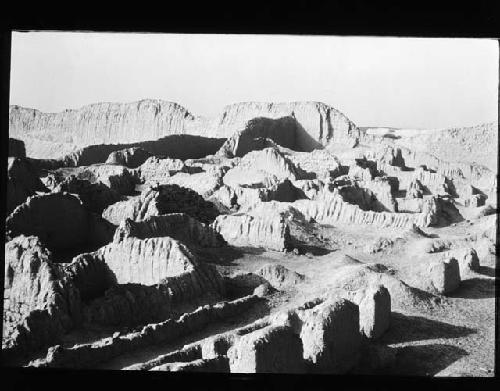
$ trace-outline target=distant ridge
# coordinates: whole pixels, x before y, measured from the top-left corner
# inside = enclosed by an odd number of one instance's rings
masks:
[[[25,108],[18,105],[11,105],[9,111],[9,136],[25,142],[27,155],[36,158],[57,158],[89,145],[108,144],[124,144],[155,140],[174,134],[185,134],[216,138],[228,138],[237,131],[244,129],[248,121],[257,117],[276,119],[288,116],[294,117],[301,125],[308,135],[323,145],[333,142],[351,142],[360,135],[355,124],[337,109],[320,102],[243,102],[225,106],[220,115],[213,118],[196,116],[178,103],[155,99],[144,99],[136,102],[120,103],[105,102],[86,105],[78,109],[70,109],[57,113],[44,113],[36,109]]]

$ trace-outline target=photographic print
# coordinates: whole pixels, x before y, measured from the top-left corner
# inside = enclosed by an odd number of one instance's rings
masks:
[[[13,367],[190,372],[383,375],[438,377],[486,377],[495,375],[495,273],[496,267],[498,120],[498,41],[486,39],[265,35],[62,32],[31,32],[12,33],[10,84],[6,234],[2,352],[4,365]]]

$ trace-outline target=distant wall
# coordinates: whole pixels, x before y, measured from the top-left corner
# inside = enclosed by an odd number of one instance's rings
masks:
[[[350,143],[359,136],[359,130],[345,115],[332,107],[320,102],[297,102],[271,103],[249,102],[226,106],[218,117],[206,118],[193,115],[183,107],[175,103],[157,100],[143,100],[138,102],[124,103],[99,103],[86,106],[76,110],[65,110],[59,113],[44,113],[37,110],[10,105],[9,114],[9,135],[25,141],[27,156],[35,158],[54,159],[74,151],[82,147],[119,142],[125,145],[135,144],[150,140],[154,140],[173,135],[194,135],[206,137],[220,137],[227,138],[246,127],[248,121],[260,117],[275,119],[286,117],[293,117],[299,126],[296,132],[296,145],[301,145],[301,150],[310,150],[332,142],[345,142]]]
[[[341,142],[350,138],[359,137],[359,132],[356,126],[344,114],[332,107],[320,102],[292,102],[274,103],[252,102],[244,102],[226,106],[216,122],[217,129],[215,134],[224,137],[229,137],[236,131],[244,129],[247,121],[257,117],[265,117],[275,119],[289,116],[294,118],[304,130],[297,140],[297,142],[305,146],[311,142],[310,138],[323,145],[333,142]],[[309,145],[308,149],[313,145]]]

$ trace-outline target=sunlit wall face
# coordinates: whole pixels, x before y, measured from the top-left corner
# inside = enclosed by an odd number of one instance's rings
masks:
[[[495,40],[479,39],[441,39],[236,35],[121,34],[113,33],[34,33],[13,33],[10,103],[52,112],[103,101],[126,102],[149,98],[175,101],[197,115],[216,116],[226,104],[244,101],[322,101],[342,111],[359,126],[387,126],[409,128],[437,128],[473,125],[497,120],[498,100],[498,46]]]

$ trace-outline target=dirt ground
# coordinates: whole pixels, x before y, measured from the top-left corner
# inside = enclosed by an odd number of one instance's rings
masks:
[[[494,376],[495,344],[495,280],[496,256],[476,248],[480,255],[481,269],[463,277],[460,287],[450,295],[440,297],[437,305],[422,304],[417,307],[393,305],[391,327],[378,343],[395,349],[397,360],[389,367],[377,370],[378,374],[437,376]],[[269,263],[278,263],[309,278],[301,286],[271,298],[272,312],[287,306],[292,306],[324,293],[325,285],[342,265],[341,260],[345,253],[365,263],[379,263],[391,268],[403,282],[420,259],[412,256],[412,250],[420,239],[412,237],[403,243],[373,254],[366,253],[366,246],[377,237],[400,237],[402,232],[395,229],[374,230],[367,226],[352,226],[338,227],[321,227],[317,234],[329,242],[331,248],[337,248],[322,255],[305,254],[301,255],[261,251],[247,252],[241,257],[222,267],[223,273],[233,275],[242,272],[252,272]],[[466,221],[451,227],[426,229],[426,233],[433,234],[441,239],[462,238],[474,231]],[[473,248],[478,243],[463,241]]]
[[[395,354],[395,359],[389,365],[375,370],[355,369],[352,373],[396,375],[494,377],[495,343],[495,279],[496,257],[487,251],[478,249],[481,265],[479,272],[473,272],[463,277],[460,287],[449,296],[438,296],[436,301],[427,302],[416,299],[418,305],[400,305],[393,297],[391,327],[376,345],[390,348]],[[291,270],[306,276],[306,280],[299,285],[275,292],[268,297],[268,305],[260,305],[237,320],[214,324],[202,331],[176,342],[123,355],[101,365],[100,369],[122,369],[134,364],[150,360],[212,335],[234,329],[252,322],[261,317],[319,296],[328,291],[328,284],[345,264],[344,255],[348,255],[364,263],[378,263],[389,267],[393,275],[403,281],[410,276],[416,262],[422,259],[411,255],[421,238],[405,235],[403,231],[395,229],[373,230],[366,226],[350,226],[330,227],[316,226],[306,234],[318,237],[324,245],[310,248],[316,255],[309,251],[302,254],[267,251],[256,249],[240,249],[212,260],[222,274],[229,276],[256,271],[266,264],[280,264]],[[452,227],[425,229],[430,236],[459,240],[475,232],[470,223],[465,221]],[[375,253],[367,253],[367,246],[379,237],[405,237],[406,239]],[[464,240],[464,244],[479,247],[478,242]]]
[[[124,369],[131,365],[148,361],[210,336],[238,328],[265,316],[327,294],[332,288],[332,284],[346,268],[346,254],[362,264],[381,264],[387,268],[387,273],[396,284],[402,284],[404,297],[391,297],[392,316],[390,328],[383,337],[374,344],[394,352],[394,359],[388,364],[376,369],[357,367],[350,373],[397,375],[494,377],[495,349],[495,278],[497,259],[491,248],[492,242],[482,236],[486,228],[496,221],[496,214],[456,223],[445,227],[426,227],[423,234],[407,229],[381,228],[364,225],[344,225],[326,226],[311,222],[295,222],[291,224],[291,233],[296,250],[288,252],[267,251],[263,249],[226,247],[204,252],[200,256],[214,265],[222,275],[229,278],[242,273],[253,273],[268,264],[279,264],[306,277],[303,282],[267,294],[268,302],[257,305],[250,311],[237,319],[213,324],[201,331],[172,343],[150,347],[122,355],[99,365],[98,369]],[[469,247],[476,248],[480,261],[480,270],[462,276],[459,288],[447,296],[438,295],[419,290],[417,269],[429,259],[442,257],[440,252],[431,254],[423,251],[424,245],[433,239],[452,242],[455,249]],[[112,335],[116,330],[111,329],[93,333],[74,331],[65,337],[64,346],[96,341]],[[387,246],[373,246],[387,239]],[[468,211],[460,211],[466,216]]]

